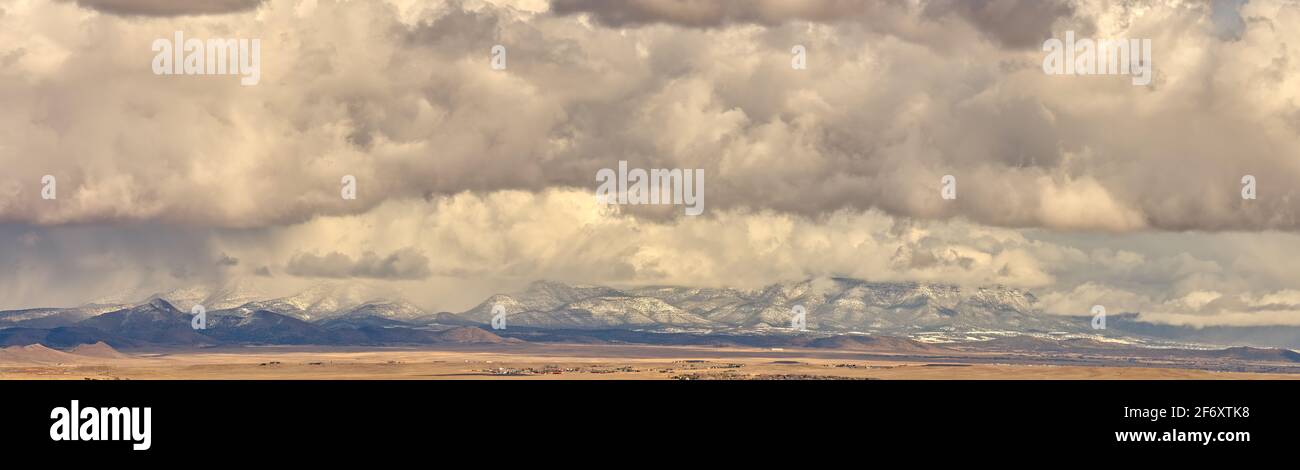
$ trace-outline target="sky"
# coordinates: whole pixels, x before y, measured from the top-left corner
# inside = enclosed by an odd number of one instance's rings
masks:
[[[1048,313],[1084,315],[1098,303],[1111,312],[1140,312],[1148,321],[1195,325],[1300,325],[1300,235],[1300,0],[717,0],[418,1],[414,0],[4,0],[0,8],[0,308],[76,305],[105,298],[245,280],[286,292],[323,279],[388,286],[425,309],[458,311],[536,280],[609,285],[677,285],[745,288],[826,276],[1027,288]],[[623,161],[636,168],[704,169],[705,212],[691,217],[677,208],[607,205],[595,199],[596,173]],[[1151,40],[1152,83],[1137,87],[1126,77],[1044,74],[1044,42],[1069,31],[1082,38]],[[260,81],[245,87],[236,76],[156,75],[151,44],[180,30],[188,38],[259,39]],[[357,199],[339,197],[342,175],[356,176]],[[42,199],[43,175],[56,176],[57,198]],[[956,177],[956,199],[940,197],[943,176]],[[1257,199],[1241,198],[1244,175],[1256,178]],[[805,47],[807,68],[791,68],[793,46]],[[495,44],[507,49],[505,70],[491,67]]]

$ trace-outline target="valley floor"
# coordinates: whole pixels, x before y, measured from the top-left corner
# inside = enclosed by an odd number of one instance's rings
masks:
[[[1299,373],[1241,372],[1208,369],[1194,364],[1151,364],[1140,361],[1098,361],[998,354],[914,355],[844,351],[625,345],[515,344],[510,345],[409,348],[242,347],[189,350],[128,351],[111,357],[48,357],[0,362],[0,379],[257,379],[507,379],[511,380],[584,379],[996,379],[1300,379]]]

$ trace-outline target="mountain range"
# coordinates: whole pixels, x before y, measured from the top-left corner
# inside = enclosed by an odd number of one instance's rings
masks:
[[[909,282],[873,282],[844,278],[823,278],[775,284],[754,290],[662,286],[621,288],[539,281],[516,293],[494,295],[464,312],[428,312],[392,293],[355,282],[326,282],[286,297],[267,296],[255,283],[243,279],[214,288],[194,287],[153,294],[134,302],[108,298],[73,308],[41,308],[0,312],[0,345],[40,343],[56,347],[101,342],[117,347],[157,345],[202,346],[226,344],[314,344],[349,345],[459,343],[497,343],[515,341],[520,332],[532,332],[534,337],[553,337],[562,332],[573,340],[592,337],[591,331],[614,337],[656,338],[643,333],[746,336],[801,335],[824,338],[840,335],[909,338],[930,344],[1023,336],[1053,339],[1087,338],[1137,344],[1169,342],[1292,348],[1300,347],[1300,328],[1272,327],[1265,331],[1227,327],[1200,329],[1143,323],[1135,313],[1109,316],[1107,330],[1092,330],[1088,317],[1051,316],[1039,310],[1035,296],[1027,291],[999,286],[976,288]],[[191,329],[191,309],[198,304],[206,309],[206,330]],[[497,309],[505,312],[506,330],[493,331],[489,326]],[[805,332],[791,327],[798,311],[804,312]]]
[[[507,314],[508,325],[547,328],[593,329],[614,328],[637,328],[764,331],[790,329],[797,307],[803,309],[808,330],[827,332],[856,332],[906,335],[928,331],[1008,331],[1034,333],[1084,332],[1076,320],[1036,313],[1032,307],[1036,300],[1032,294],[1016,289],[996,287],[967,290],[954,286],[913,283],[875,283],[839,277],[777,284],[756,290],[669,287],[643,287],[624,289],[594,286],[573,286],[552,282],[535,282],[523,293],[495,295],[459,316],[481,323],[490,323],[495,307],[500,306]]]

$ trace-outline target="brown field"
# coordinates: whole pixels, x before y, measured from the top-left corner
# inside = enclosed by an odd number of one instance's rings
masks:
[[[387,348],[355,349],[298,347],[253,347],[174,351],[135,351],[110,358],[55,353],[33,358],[0,362],[0,379],[376,379],[503,379],[507,380],[590,379],[602,380],[617,379],[655,380],[662,379],[989,379],[1298,379],[1300,374],[1223,372],[1191,368],[1114,365],[1110,366],[1004,363],[971,357],[970,362],[947,356],[940,361],[926,357],[816,350],[779,350],[669,346],[523,344],[504,346],[480,347],[463,346],[437,349]]]

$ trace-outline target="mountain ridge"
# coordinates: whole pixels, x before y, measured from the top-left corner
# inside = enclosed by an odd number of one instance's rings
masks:
[[[1092,330],[1086,317],[1057,316],[1042,312],[1033,293],[1003,286],[967,287],[923,282],[877,282],[835,276],[778,283],[755,289],[649,286],[620,288],[537,280],[518,292],[494,294],[463,312],[428,312],[394,294],[359,283],[333,281],[317,284],[289,296],[271,297],[249,283],[232,283],[213,289],[194,287],[150,295],[145,302],[118,306],[95,305],[63,309],[30,309],[0,312],[0,341],[31,339],[60,345],[87,339],[98,339],[116,348],[146,343],[205,345],[224,342],[305,344],[359,341],[369,344],[391,341],[437,341],[431,334],[400,330],[440,331],[458,327],[490,328],[496,306],[505,311],[506,327],[581,331],[620,329],[657,332],[689,332],[740,335],[793,334],[792,321],[802,310],[807,332],[824,334],[864,334],[922,339],[927,342],[948,342],[1014,336],[1057,338],[1119,337],[1138,343],[1153,340],[1193,343],[1203,337],[1225,346],[1300,347],[1300,332],[1289,337],[1284,328],[1269,329],[1273,343],[1233,341],[1232,328],[1207,329],[1208,335],[1168,326],[1142,323],[1136,314],[1112,314],[1109,331]],[[210,332],[196,333],[190,328],[187,304],[212,301],[206,307]],[[98,338],[89,329],[104,331]]]

